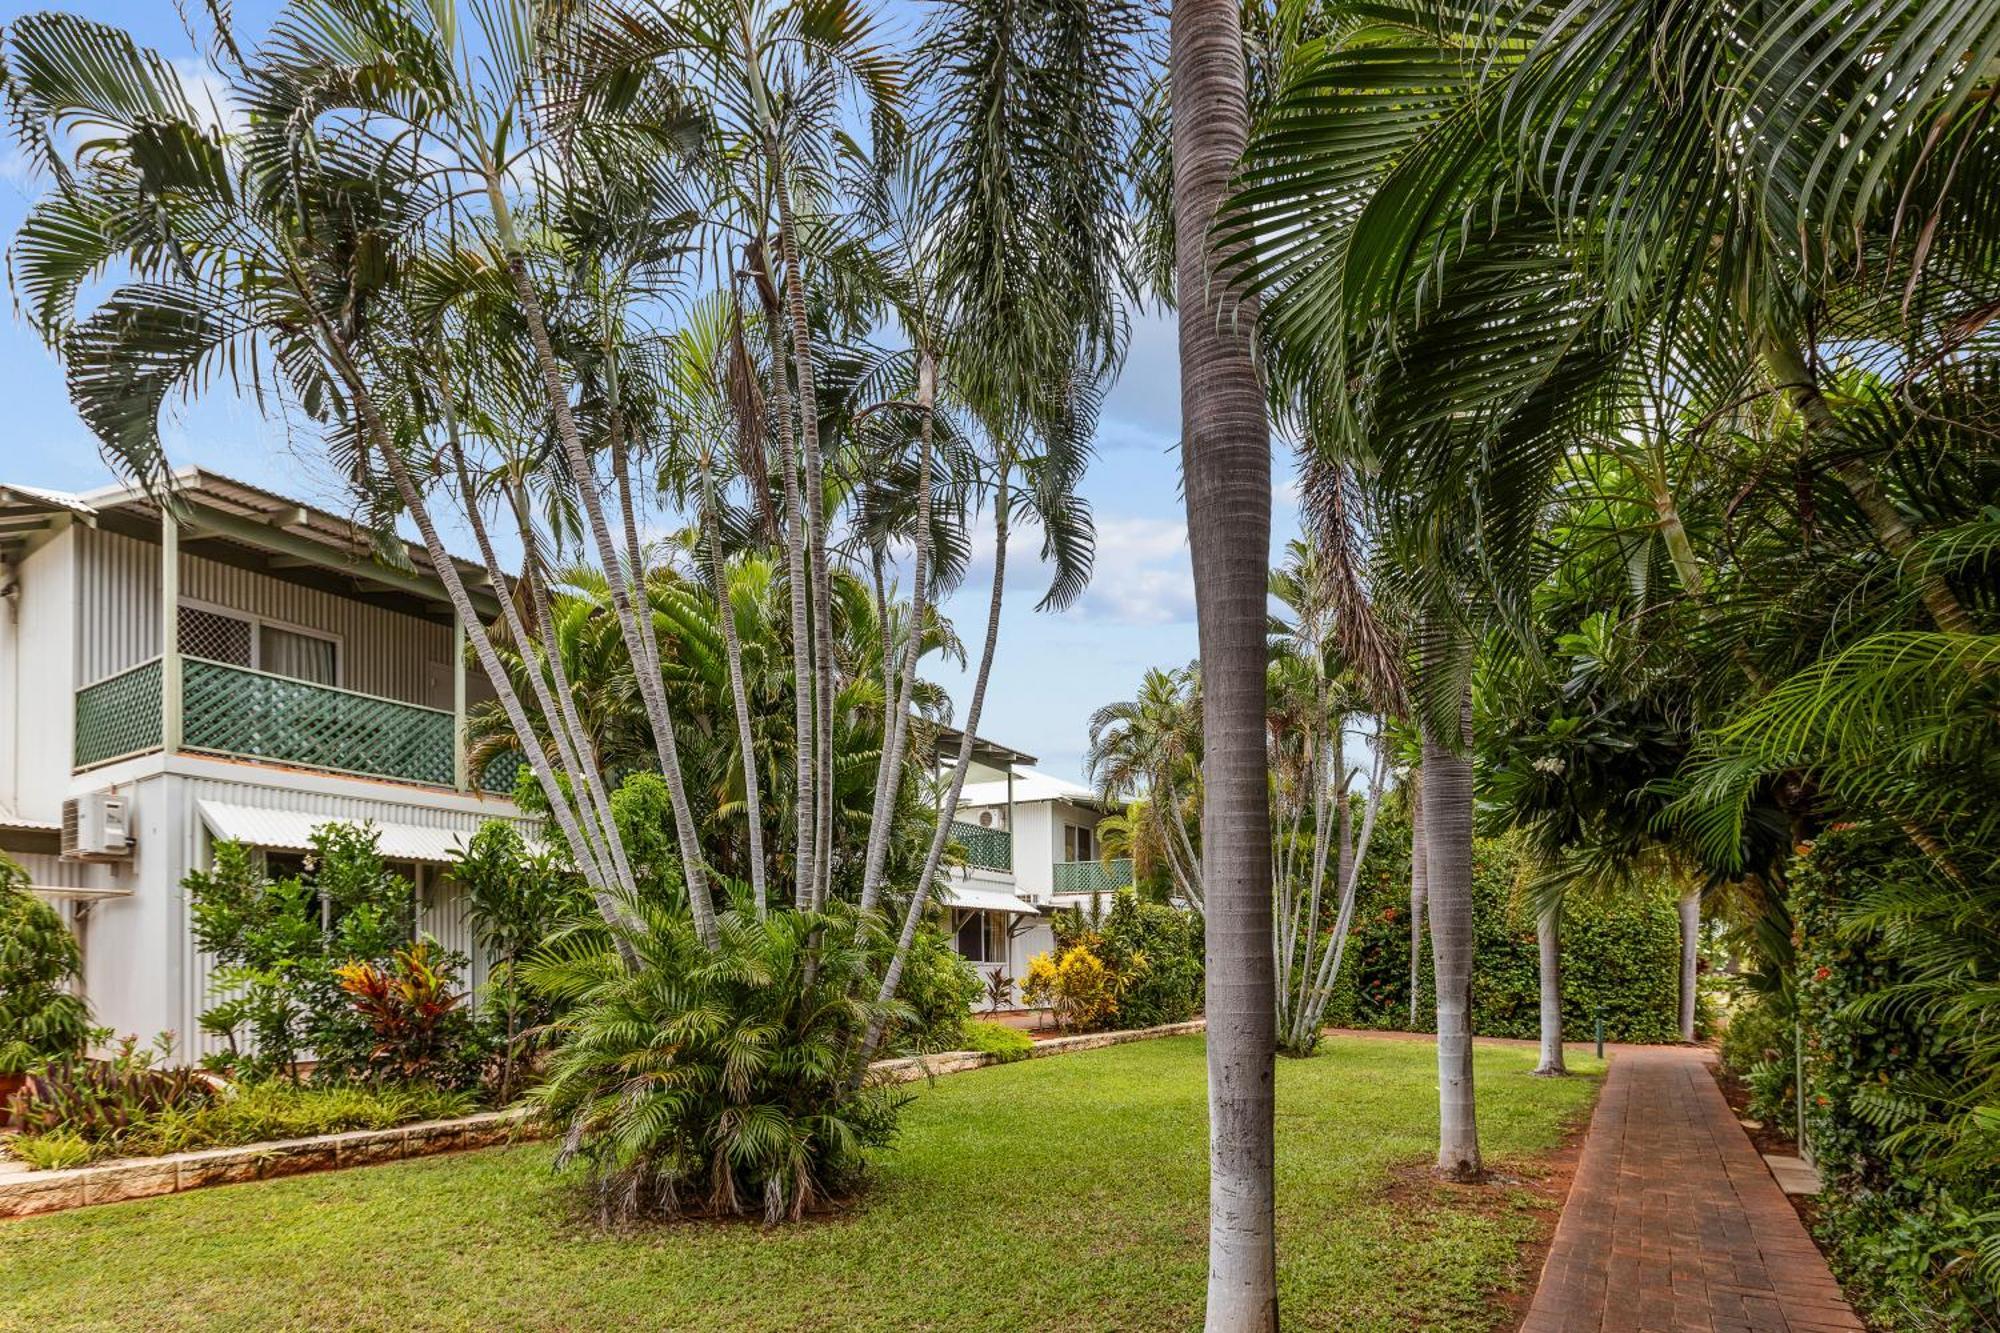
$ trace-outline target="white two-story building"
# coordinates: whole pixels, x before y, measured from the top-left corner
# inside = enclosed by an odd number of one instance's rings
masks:
[[[1019,984],[1031,957],[1055,948],[1047,916],[1060,907],[1087,904],[1133,882],[1129,860],[1099,860],[1096,834],[1099,821],[1117,810],[1089,789],[1034,770],[1034,757],[981,744],[990,754],[978,750],[958,807],[955,835],[966,851],[966,866],[954,872],[952,908],[957,950],[987,978],[998,971],[1012,983],[1008,1007],[1019,999]],[[955,744],[939,746],[948,753],[955,752]]]
[[[385,562],[372,534],[342,516],[193,467],[174,474],[172,515],[140,487],[119,485],[77,495],[0,484],[0,847],[25,867],[35,892],[59,904],[84,949],[84,989],[100,1024],[145,1038],[172,1031],[183,1059],[213,1047],[196,1020],[214,1001],[211,962],[194,945],[181,881],[226,838],[259,850],[272,870],[296,868],[314,828],[330,821],[373,822],[384,854],[417,885],[420,929],[473,958],[471,985],[485,979],[460,892],[445,873],[455,850],[489,817],[527,822],[512,800],[514,761],[471,772],[466,759],[466,710],[493,692],[464,650],[464,635],[424,550],[409,545]],[[1047,912],[1130,882],[1130,865],[1096,859],[1095,826],[1108,810],[1089,790],[1033,771],[1034,757],[979,739],[955,832],[967,862],[953,870],[949,912],[957,951],[986,978],[999,969],[1013,1003],[1030,956],[1053,948]],[[499,614],[482,568],[459,565],[480,615]],[[959,736],[948,732],[939,749],[955,757]]]
[[[0,485],[0,846],[23,865],[38,893],[61,904],[84,949],[84,988],[98,1021],[121,1033],[175,1032],[183,1058],[203,1053],[197,1016],[212,1004],[209,963],[193,945],[181,882],[225,838],[260,849],[276,866],[296,863],[314,826],[337,820],[374,822],[384,854],[417,884],[420,927],[451,948],[475,955],[461,895],[443,874],[454,849],[489,817],[516,819],[511,762],[479,774],[466,765],[466,708],[491,692],[462,650],[463,635],[423,549],[404,549],[400,568],[382,559],[370,534],[343,517],[196,468],[174,475],[175,515],[138,487],[115,486],[79,495]],[[461,566],[481,613],[498,614],[482,569]]]

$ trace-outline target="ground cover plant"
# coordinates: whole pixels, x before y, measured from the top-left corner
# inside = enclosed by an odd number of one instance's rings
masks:
[[[428,1086],[315,1084],[304,1086],[273,1080],[219,1090],[185,1070],[153,1070],[127,1050],[121,1058],[54,1067],[33,1078],[19,1102],[23,1109],[23,1131],[4,1143],[7,1152],[36,1169],[59,1169],[111,1158],[136,1157],[252,1144],[458,1117],[479,1109],[475,1095]]]
[[[985,1069],[917,1085],[894,1147],[878,1156],[874,1180],[858,1208],[798,1227],[678,1225],[609,1233],[576,1224],[568,1194],[550,1178],[551,1145],[542,1144],[188,1194],[0,1227],[0,1309],[34,1312],[43,1329],[91,1328],[116,1319],[141,1327],[576,1328],[633,1324],[671,1328],[1021,1330],[1185,1328],[1199,1322],[1204,1276],[1206,1136],[1202,1038],[1185,1036]],[[1281,1288],[1290,1328],[1484,1332],[1506,1319],[1490,1293],[1531,1280],[1518,1246],[1555,1218],[1548,1199],[1508,1185],[1471,1194],[1422,1177],[1435,1137],[1435,1061],[1429,1043],[1391,1038],[1329,1039],[1314,1059],[1282,1062],[1278,1071]],[[1488,1156],[1518,1177],[1588,1109],[1597,1079],[1535,1080],[1532,1048],[1482,1045],[1477,1053]],[[1033,1107],[1043,1131],[1023,1133],[1023,1107]],[[38,1259],[59,1248],[63,1265]]]

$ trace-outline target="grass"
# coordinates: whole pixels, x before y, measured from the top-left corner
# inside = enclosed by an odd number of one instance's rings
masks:
[[[19,1317],[38,1330],[95,1328],[694,1329],[1157,1330],[1198,1326],[1206,1273],[1206,1113],[1202,1038],[1178,1037],[973,1071],[921,1088],[866,1200],[847,1214],[793,1229],[687,1224],[609,1236],[575,1221],[541,1144],[204,1191],[0,1225],[0,1327]],[[1413,1171],[1434,1153],[1436,1105],[1434,1048],[1419,1041],[1335,1039],[1309,1062],[1279,1061],[1278,1156],[1282,1302],[1288,1328],[1487,1330],[1503,1317],[1491,1295],[1525,1280],[1520,1247],[1554,1220],[1547,1197],[1521,1187],[1450,1188]],[[1534,1079],[1532,1046],[1481,1046],[1477,1057],[1482,1137],[1491,1165],[1526,1174],[1591,1102],[1596,1078]]]

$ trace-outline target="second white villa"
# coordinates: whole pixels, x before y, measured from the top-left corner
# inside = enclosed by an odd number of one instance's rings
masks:
[[[314,826],[341,820],[373,823],[385,854],[417,885],[420,928],[472,957],[471,984],[484,981],[461,893],[448,874],[455,850],[489,817],[532,823],[511,801],[514,760],[476,771],[467,761],[466,710],[492,691],[463,651],[464,634],[422,549],[411,549],[401,570],[375,560],[370,536],[340,515],[196,468],[174,476],[178,519],[142,490],[120,484],[82,495],[0,484],[0,847],[26,867],[34,892],[58,904],[84,947],[84,989],[100,1023],[124,1034],[177,1033],[178,1058],[194,1060],[217,1040],[203,1035],[196,1018],[213,1003],[211,962],[195,946],[180,883],[188,871],[209,867],[218,839],[253,846],[273,869],[298,865]],[[948,913],[959,953],[987,979],[998,968],[1012,993],[1032,954],[1052,948],[1048,912],[1131,880],[1129,864],[1097,862],[1096,827],[1108,809],[1088,790],[1034,771],[1032,756],[980,739],[956,832],[968,863],[952,871]],[[461,566],[482,615],[497,612],[496,593],[477,567]]]

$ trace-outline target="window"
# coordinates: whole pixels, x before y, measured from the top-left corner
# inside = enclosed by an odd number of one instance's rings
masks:
[[[1007,955],[1006,923],[999,914],[976,911],[966,913],[959,923],[955,938],[955,952],[968,961],[982,963],[1005,963]]]
[[[1093,828],[1064,824],[1064,842],[1065,860],[1071,862],[1090,861],[1096,859],[1094,843],[1094,832]]]
[[[267,624],[259,627],[259,666],[264,671],[318,684],[333,685],[337,683],[337,647],[333,640],[292,631]]]
[[[183,604],[177,609],[179,649],[185,655],[242,667],[253,667],[255,663],[255,640],[253,623],[246,619]]]
[[[334,637],[266,622],[250,616],[183,603],[178,609],[179,649],[184,655],[224,664],[255,669],[314,684],[339,685],[339,641]]]

